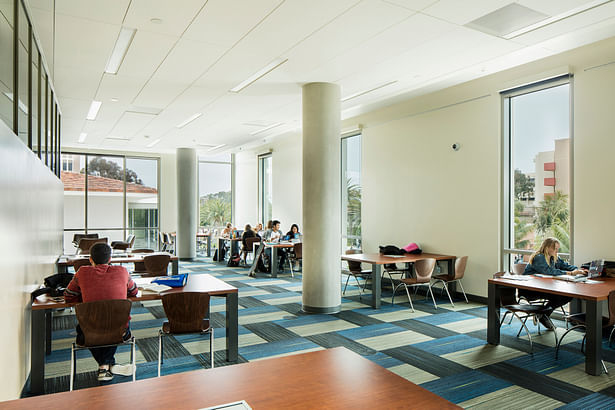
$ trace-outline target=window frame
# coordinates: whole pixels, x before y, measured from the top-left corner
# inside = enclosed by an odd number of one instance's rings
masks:
[[[201,228],[200,221],[200,163],[214,164],[229,165],[231,172],[230,178],[231,188],[231,209],[230,211],[231,219],[230,223],[235,224],[234,218],[235,204],[235,182],[234,157],[232,154],[230,161],[216,161],[198,158],[197,159],[197,212],[198,218],[197,229]]]
[[[264,169],[264,161],[270,158],[271,162],[271,174],[273,178],[273,156],[271,151],[261,154],[259,154],[257,163],[258,169],[258,182],[257,186],[258,192],[258,212],[259,218],[264,227],[270,218],[264,214],[265,210],[265,206],[264,203],[265,199],[264,190],[265,185],[264,180],[265,176]],[[271,209],[271,218],[273,218],[273,209]],[[272,185],[271,187],[270,187],[273,192]],[[273,200],[272,203],[273,206]]]
[[[362,178],[362,164],[363,142],[363,135],[361,130],[357,130],[349,133],[343,134],[340,139],[340,200],[341,208],[340,206],[341,214],[341,233],[342,249],[349,249],[347,243],[348,243],[347,226],[347,210],[343,205],[348,202],[347,197],[347,189],[344,188],[346,184],[344,180],[345,175],[344,144],[349,138],[360,137],[360,155],[359,162],[361,169],[361,180]],[[361,235],[358,239],[362,249],[362,228],[361,231]]]

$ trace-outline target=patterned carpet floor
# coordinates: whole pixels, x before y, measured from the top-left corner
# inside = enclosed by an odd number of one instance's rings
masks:
[[[552,332],[537,333],[536,327],[529,323],[535,352],[531,356],[527,335],[516,336],[520,323],[515,320],[501,328],[501,345],[495,346],[486,344],[487,309],[485,305],[457,300],[453,308],[446,297],[436,292],[438,309],[421,295],[413,295],[415,312],[411,312],[406,296],[400,292],[391,305],[391,292],[383,288],[382,309],[375,310],[366,304],[371,296],[368,289],[361,301],[358,288],[349,286],[342,300],[342,312],[332,315],[305,314],[301,310],[302,275],[285,273],[275,278],[259,273],[256,278],[248,277],[246,268],[229,268],[205,258],[180,264],[180,272],[194,274],[209,273],[239,288],[239,363],[343,346],[403,377],[465,408],[615,408],[615,352],[604,338],[604,357],[610,373],[591,377],[584,372],[584,357],[580,349],[582,334],[574,331],[567,336],[558,360],[554,353],[555,339]],[[166,318],[160,301],[133,303],[131,329],[137,340],[137,379],[157,377],[158,331]],[[71,310],[54,313],[51,355],[46,357],[46,392],[68,391],[70,346],[75,336],[75,319]],[[192,335],[166,337],[163,375],[210,367],[208,338]],[[78,355],[76,389],[112,383],[130,382],[131,377],[115,376],[111,382],[103,383],[96,380],[96,364],[88,351],[79,351]],[[225,361],[224,298],[211,298],[211,320],[215,328],[215,367],[231,365]],[[129,348],[121,347],[115,357],[119,363],[129,363]],[[564,323],[556,321],[558,336],[566,329]]]

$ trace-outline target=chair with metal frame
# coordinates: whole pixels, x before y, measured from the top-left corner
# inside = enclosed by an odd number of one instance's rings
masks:
[[[361,300],[362,294],[365,289],[366,284],[368,279],[371,278],[372,272],[371,270],[366,270],[362,269],[360,262],[352,261],[346,261],[348,266],[348,270],[342,270],[342,274],[347,275],[347,279],[342,293],[344,296],[350,277],[354,277],[359,289],[359,294]],[[345,254],[355,254],[362,253],[362,250],[354,249],[346,250]],[[360,277],[365,280],[362,287],[358,279]]]
[[[210,342],[210,356],[211,368],[214,368],[214,330],[208,318],[210,301],[210,295],[207,293],[191,292],[180,292],[176,293],[167,293],[162,296],[162,303],[168,322],[164,322],[162,328],[159,332],[158,373],[159,378],[161,374],[161,366],[163,363],[163,336],[178,334],[209,334]]]
[[[431,279],[436,263],[436,259],[431,258],[416,260],[414,268],[416,276],[411,278],[402,278],[393,290],[392,301],[392,305],[394,302],[394,298],[396,290],[403,285],[406,291],[412,312],[414,312],[414,310],[410,294],[408,288],[413,287],[417,288],[422,285],[428,285],[428,293],[431,295],[434,306],[437,310],[437,305],[434,298],[431,286]]]
[[[101,243],[108,243],[108,239],[109,238],[106,237],[102,238],[84,238],[80,239],[78,247],[78,249],[79,247],[78,254],[89,254],[90,249],[94,244]]]
[[[261,237],[257,235],[254,237],[250,237],[245,239],[245,243],[242,249],[243,258],[244,264],[247,264],[247,258],[248,254],[254,254],[254,244],[256,243],[260,243],[261,241]]]
[[[75,312],[77,320],[84,336],[84,343],[77,344],[76,342],[72,343],[70,364],[71,368],[70,373],[70,391],[73,390],[76,371],[76,351],[91,348],[118,346],[127,344],[131,346],[131,363],[133,371],[132,376],[134,382],[136,379],[136,347],[134,335],[126,340],[124,338],[132,304],[130,300],[124,299],[117,299],[113,300],[104,300],[82,303],[75,305]]]
[[[120,250],[127,251],[127,249],[132,248],[134,244],[136,236],[132,234],[128,235],[125,241],[114,241],[111,243],[111,247],[114,251],[116,250]]]
[[[461,282],[464,275],[467,263],[468,256],[464,256],[456,259],[455,264],[454,275],[450,276],[447,274],[442,274],[433,276],[434,282],[431,286],[434,286],[439,283],[441,283],[443,288],[446,292],[450,301],[452,306],[454,307],[454,304],[448,288],[448,284],[457,282],[459,284],[465,299],[466,303],[469,303]]]

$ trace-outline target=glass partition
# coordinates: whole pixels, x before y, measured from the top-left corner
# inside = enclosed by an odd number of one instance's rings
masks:
[[[205,162],[199,161],[199,224],[201,228],[206,229],[210,231],[223,228],[226,222],[231,222],[232,217],[231,188],[231,163]]]
[[[126,157],[126,194],[127,222],[126,224],[129,234],[135,234],[135,243],[133,248],[147,248],[154,249],[157,245],[157,241],[159,225],[158,214],[158,159],[135,158]]]
[[[259,166],[258,170],[259,176],[259,207],[260,211],[259,215],[264,227],[268,221],[272,219],[272,157],[271,153],[259,156]]]
[[[13,64],[14,58],[13,35],[13,26],[14,10],[12,1],[0,1],[0,119],[3,121],[11,128],[13,127]]]
[[[346,137],[341,140],[341,166],[342,172],[341,176],[342,198],[341,204],[342,214],[342,249],[344,250],[352,248],[361,249],[361,207],[362,200],[361,195],[361,134],[357,135]]]

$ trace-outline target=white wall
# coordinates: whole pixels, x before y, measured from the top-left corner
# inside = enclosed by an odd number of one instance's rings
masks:
[[[0,401],[18,398],[29,373],[30,363],[30,292],[33,286],[41,284],[44,277],[53,274],[56,257],[62,253],[63,207],[63,184],[0,120],[0,205],[0,270],[2,277],[0,292],[4,316],[2,325],[4,330],[0,339],[0,364],[3,374],[0,390]]]
[[[471,294],[487,296],[487,278],[501,268],[501,184],[502,174],[501,147],[502,135],[500,91],[569,72],[574,74],[573,93],[574,118],[573,163],[574,260],[579,263],[599,257],[615,258],[615,253],[610,240],[615,228],[615,215],[611,210],[615,197],[612,180],[615,176],[615,162],[611,159],[615,148],[613,109],[615,105],[615,64],[588,69],[615,61],[615,38],[614,38],[447,89],[417,97],[344,121],[343,128],[364,124],[362,164],[363,198],[362,220],[364,251],[374,252],[380,244],[404,245],[411,241],[419,241],[426,251],[470,256],[463,287]],[[294,135],[273,143],[274,217],[280,217],[284,223],[300,218],[287,199],[301,193],[301,167],[288,167],[291,158],[300,158],[300,136]],[[237,181],[257,172],[256,158],[259,148],[238,155]],[[256,198],[255,186],[237,183],[237,198]],[[456,153],[450,147],[455,142],[462,145]]]
[[[254,224],[259,222],[258,211],[258,160],[255,152],[251,151],[239,152],[235,154],[234,172],[235,180],[234,222],[241,230],[246,223]]]

